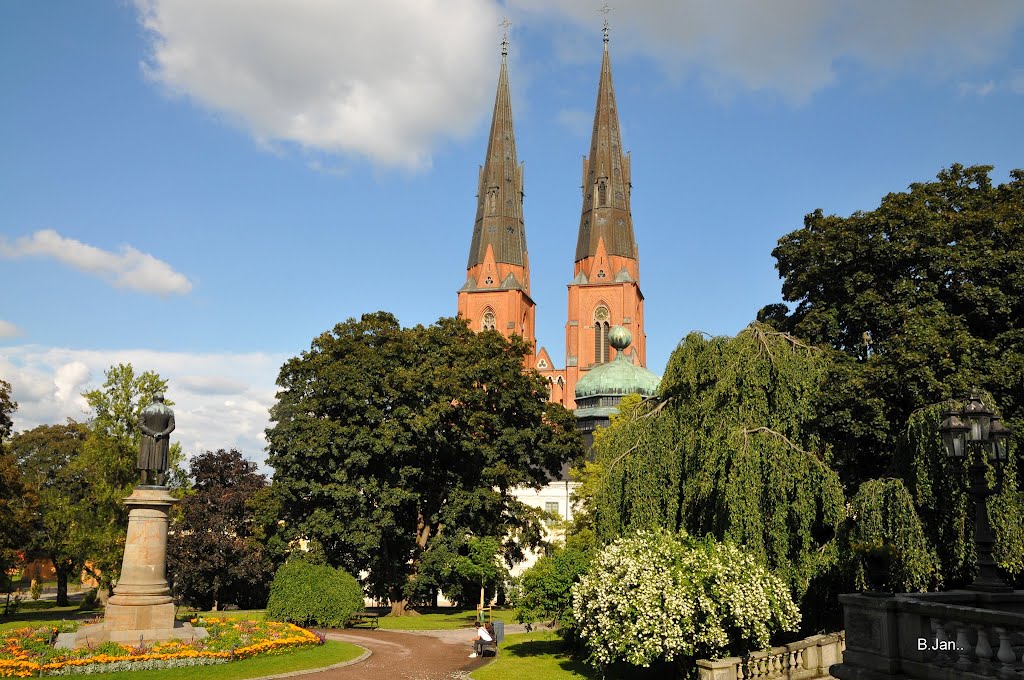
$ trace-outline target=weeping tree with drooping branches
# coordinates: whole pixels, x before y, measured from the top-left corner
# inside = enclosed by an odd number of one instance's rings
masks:
[[[836,589],[825,584],[836,575],[836,532],[845,515],[843,489],[837,476],[828,465],[828,452],[816,435],[815,399],[829,368],[828,354],[756,321],[735,337],[707,337],[698,333],[690,333],[672,354],[656,399],[624,401],[612,425],[594,438],[602,479],[593,502],[597,532],[605,542],[642,529],[684,530],[695,536],[710,535],[742,545],[783,579],[797,600]],[[804,617],[808,626],[817,626],[825,612],[819,601]]]
[[[885,589],[894,592],[915,592],[934,588],[940,579],[939,564],[933,545],[928,540],[911,495],[901,479],[885,478],[865,481],[850,501],[850,516],[840,532],[840,553],[847,585],[857,590],[863,590],[869,585],[866,564],[870,552],[886,552],[888,559]]]
[[[962,407],[961,402],[942,402],[919,409],[911,415],[898,441],[895,459],[896,472],[903,480],[912,497],[929,542],[935,549],[939,562],[939,579],[943,590],[961,587],[972,580],[977,560],[974,539],[974,508],[967,491],[969,484],[967,472],[971,460],[951,460],[947,455],[938,429],[946,409]],[[1024,496],[1021,492],[1018,475],[1021,447],[1024,443],[1021,427],[1024,423],[1010,420],[1015,432],[1009,450],[1009,458],[1003,469],[1001,491],[988,498],[988,511],[995,537],[994,558],[1001,568],[1019,579],[1024,571]],[[996,488],[996,472],[990,465],[987,477],[990,488]],[[984,403],[993,403],[991,396],[983,392]]]

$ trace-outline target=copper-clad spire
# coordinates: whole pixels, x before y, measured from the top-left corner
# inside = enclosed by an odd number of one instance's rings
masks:
[[[480,172],[478,188],[478,205],[467,269],[483,263],[489,245],[493,250],[495,262],[527,267],[527,254],[523,216],[523,169],[517,160],[507,70],[507,32],[502,40],[502,59],[486,157]],[[506,29],[510,24],[505,20],[502,25]]]
[[[636,259],[637,255],[630,206],[630,158],[622,150],[618,116],[612,79],[606,19],[604,31],[604,46],[589,157],[585,157],[583,163],[583,203],[576,255],[577,262],[596,255],[599,241],[603,238],[608,255]]]

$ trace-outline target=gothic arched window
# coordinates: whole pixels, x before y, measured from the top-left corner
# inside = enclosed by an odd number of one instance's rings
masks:
[[[483,315],[482,322],[482,330],[496,330],[496,319],[495,315],[493,311],[489,309],[486,309]]]
[[[610,328],[610,314],[607,306],[601,305],[596,308],[594,314],[595,342],[595,363],[608,363],[610,354],[608,336]]]

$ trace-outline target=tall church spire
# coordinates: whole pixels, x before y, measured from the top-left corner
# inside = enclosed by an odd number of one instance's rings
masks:
[[[496,330],[506,335],[519,335],[534,343],[535,304],[530,297],[530,277],[523,216],[523,168],[517,161],[507,66],[508,39],[506,33],[502,42],[502,58],[492,120],[485,159],[479,173],[476,216],[468,261],[466,282],[458,293],[458,311],[475,331]],[[501,26],[507,30],[509,24],[506,19]]]
[[[628,360],[641,367],[646,366],[646,341],[643,298],[639,281],[639,260],[630,207],[630,158],[622,152],[621,137],[608,48],[608,23],[605,19],[603,34],[604,43],[589,157],[583,159],[583,198],[574,268],[574,277],[568,286],[568,317],[566,327],[566,362],[564,372],[564,388],[560,391],[561,403],[573,409],[575,402],[575,385],[594,367],[611,361],[619,350],[610,344],[610,330],[621,325],[632,333],[634,341],[628,352]],[[606,14],[609,9],[606,5],[601,11]]]
[[[492,249],[496,263],[523,268],[522,272],[512,272],[528,292],[528,266],[523,213],[523,168],[517,161],[507,66],[507,35],[502,44],[502,59],[486,156],[480,171],[477,198],[478,204],[467,268],[471,270],[484,262],[488,248]]]
[[[622,151],[620,130],[608,46],[608,29],[606,20],[604,31],[604,47],[589,157],[585,157],[583,163],[583,199],[576,254],[576,263],[596,255],[599,242],[603,239],[608,256],[637,260],[637,254],[630,205],[630,157]],[[629,272],[634,278],[638,277],[638,271]]]

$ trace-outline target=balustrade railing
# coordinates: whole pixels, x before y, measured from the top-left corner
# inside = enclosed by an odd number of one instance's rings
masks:
[[[873,677],[894,677],[927,680],[979,680],[991,678],[1024,680],[1024,592],[1004,593],[984,593],[969,591],[952,591],[943,593],[909,594],[885,598],[846,594],[840,598],[844,605],[849,648],[841,665],[832,669],[832,674],[841,679],[865,677],[862,671],[869,671]]]
[[[845,634],[840,632],[824,635],[818,635],[796,642],[762,651],[754,652],[746,657],[731,657],[713,660],[699,660],[697,664],[699,680],[747,680],[751,679],[810,680],[829,677],[829,666],[841,662],[845,643]]]
[[[903,668],[905,674],[920,678],[934,678],[940,669],[952,670],[957,678],[1024,678],[1024,615],[1013,612],[901,598],[900,615],[905,621],[903,629],[910,633],[916,628],[917,638],[904,655]]]

